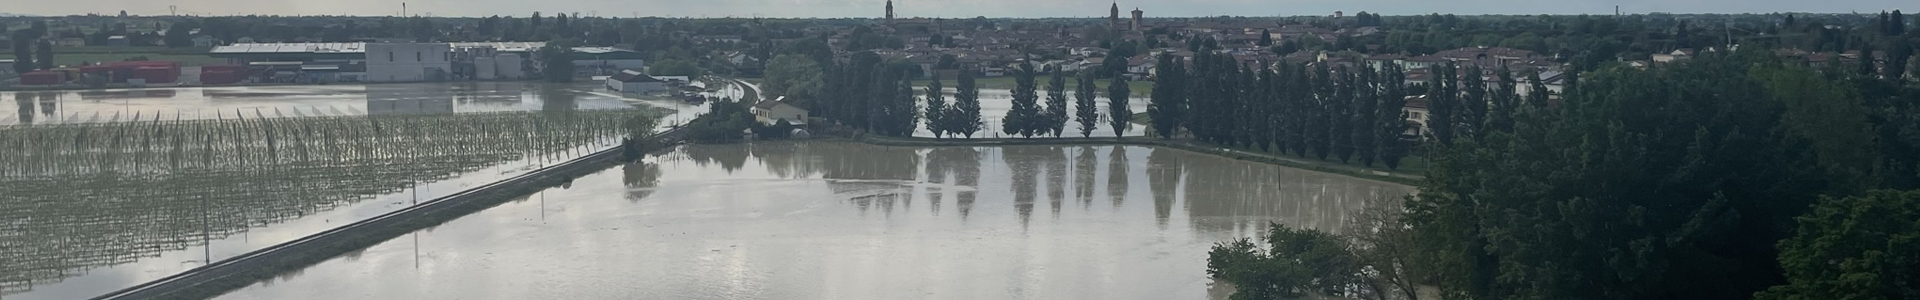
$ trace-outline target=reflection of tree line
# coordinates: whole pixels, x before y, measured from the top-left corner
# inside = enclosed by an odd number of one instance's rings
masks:
[[[218,239],[256,227],[326,211],[375,196],[402,192],[417,182],[437,181],[508,161],[605,140],[617,130],[565,131],[599,127],[616,128],[632,114],[611,111],[565,115],[513,113],[435,117],[380,117],[384,125],[369,125],[367,117],[292,119],[270,124],[211,120],[9,127],[0,130],[0,146],[9,149],[0,173],[0,235],[0,279],[0,293],[16,293],[78,274],[89,268],[119,264],[197,245],[205,238]],[[306,140],[292,139],[293,131],[305,132]],[[370,127],[386,126],[383,135]]]
[[[893,204],[911,202],[911,187],[902,187],[899,181],[931,183],[926,200],[936,214],[950,205],[964,218],[970,214],[977,199],[976,188],[945,189],[940,186],[979,187],[982,164],[996,151],[1009,169],[1011,202],[1023,223],[1028,222],[1042,192],[1056,215],[1074,199],[1084,208],[1090,208],[1102,186],[1113,207],[1124,206],[1130,187],[1142,187],[1152,197],[1154,216],[1163,227],[1182,203],[1195,228],[1205,231],[1232,231],[1236,226],[1273,221],[1310,228],[1339,229],[1347,213],[1372,197],[1396,197],[1412,191],[1406,186],[1215,157],[1169,149],[1116,146],[1041,147],[1025,146],[990,148],[956,147],[911,148],[845,143],[794,143],[776,142],[751,145],[691,146],[678,153],[704,165],[715,164],[730,171],[746,164],[749,156],[781,178],[823,178],[832,190],[863,209],[889,209]],[[1135,167],[1128,154],[1149,151],[1143,168]]]
[[[1226,232],[1242,226],[1265,229],[1268,219],[1297,228],[1311,228],[1339,232],[1349,213],[1360,208],[1368,199],[1386,197],[1396,198],[1412,193],[1412,187],[1284,167],[1236,161],[1220,158],[1184,159],[1186,207],[1196,230]]]
[[[57,120],[60,117],[57,114],[58,103],[61,93],[57,92],[14,92],[14,98],[17,108],[17,124],[34,124],[36,119],[36,110],[43,116]]]
[[[972,187],[977,187],[980,176],[980,153],[976,148],[966,147],[942,147],[935,148],[928,152],[926,172],[928,177],[932,178],[931,182],[955,186]],[[955,199],[954,205],[963,219],[968,216],[977,197],[977,189],[963,189],[954,191]],[[931,204],[936,214],[940,209],[940,199],[947,191],[930,191],[933,197]]]

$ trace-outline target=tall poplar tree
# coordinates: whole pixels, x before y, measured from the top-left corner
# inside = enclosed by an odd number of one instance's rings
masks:
[[[1047,90],[1047,106],[1044,113],[1045,129],[1051,133],[1056,138],[1060,137],[1069,118],[1067,109],[1068,103],[1066,92],[1066,81],[1064,72],[1057,67],[1053,67],[1050,71],[1051,75]]]
[[[936,138],[942,138],[949,132],[950,122],[946,121],[944,114],[949,108],[944,98],[942,83],[938,73],[935,73],[924,92],[927,104],[924,111],[925,127],[934,134]]]
[[[1357,113],[1353,110],[1355,99],[1355,74],[1345,67],[1340,67],[1335,77],[1334,97],[1329,106],[1329,121],[1333,124],[1328,135],[1331,140],[1329,144],[1334,156],[1343,163],[1349,162],[1354,152],[1352,133],[1356,126],[1353,122]]]
[[[1096,129],[1099,119],[1097,108],[1097,102],[1096,73],[1089,71],[1083,71],[1076,75],[1077,81],[1075,94],[1076,102],[1076,113],[1075,117],[1083,137],[1090,137],[1091,133]]]
[[[1036,125],[1040,125],[1039,119],[1041,112],[1038,106],[1034,74],[1031,63],[1023,63],[1015,75],[1016,85],[1012,91],[1011,108],[1003,118],[1001,124],[1003,133],[1009,135],[1020,135],[1024,137],[1030,137],[1039,131]]]
[[[1377,118],[1375,123],[1378,129],[1374,137],[1379,158],[1384,165],[1391,169],[1397,169],[1402,158],[1410,152],[1411,145],[1401,137],[1407,128],[1408,115],[1404,110],[1407,94],[1404,71],[1398,66],[1389,63],[1380,75],[1379,81],[1381,85],[1378,105],[1375,114]]]
[[[981,129],[982,121],[980,111],[981,107],[978,97],[979,91],[971,72],[961,71],[956,86],[956,101],[949,112],[943,113],[943,117],[949,123],[947,127],[948,131],[960,134],[969,138]]]
[[[1130,129],[1130,120],[1133,114],[1128,103],[1130,92],[1126,76],[1122,75],[1120,76],[1114,76],[1111,80],[1108,87],[1109,109],[1110,124],[1116,137],[1121,137],[1124,133]]]
[[[1352,125],[1349,135],[1354,151],[1361,164],[1370,167],[1374,164],[1377,153],[1377,143],[1375,136],[1380,127],[1377,108],[1379,103],[1378,76],[1371,67],[1361,67],[1353,80],[1353,106],[1348,123]]]
[[[1184,75],[1181,70],[1185,69],[1172,59],[1173,55],[1161,55],[1156,66],[1156,76],[1147,113],[1153,121],[1152,125],[1156,133],[1163,139],[1170,139],[1178,133],[1178,129],[1185,118],[1184,113],[1187,108],[1183,87]]]

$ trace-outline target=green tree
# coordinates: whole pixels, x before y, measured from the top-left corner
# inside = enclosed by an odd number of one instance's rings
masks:
[[[1037,127],[1041,124],[1040,120],[1044,117],[1038,106],[1034,71],[1031,63],[1023,63],[1015,75],[1016,86],[1012,91],[1011,108],[1003,118],[1001,124],[1003,133],[1009,135],[1020,135],[1024,137],[1030,137],[1040,131]]]
[[[13,66],[16,74],[22,74],[34,71],[37,65],[34,61],[32,53],[33,47],[24,29],[13,33],[11,38],[12,46],[12,51],[15,57],[15,61]]]
[[[1355,154],[1363,165],[1371,167],[1376,159],[1378,151],[1378,142],[1375,137],[1380,126],[1377,107],[1379,102],[1378,87],[1375,83],[1378,78],[1372,67],[1361,67],[1352,81],[1354,91],[1352,95],[1353,102],[1350,117],[1347,121],[1351,126],[1347,134]]]
[[[897,78],[897,91],[893,94],[894,98],[884,103],[885,110],[880,115],[885,119],[884,127],[876,131],[888,135],[900,137],[911,136],[917,126],[919,119],[918,108],[911,77],[904,68],[896,72],[904,73]]]
[[[1374,137],[1379,160],[1390,169],[1397,169],[1402,158],[1410,152],[1411,145],[1400,136],[1407,130],[1408,115],[1404,110],[1407,93],[1403,72],[1398,65],[1389,64],[1379,75],[1378,81],[1381,85],[1378,103],[1374,113],[1376,120],[1373,124],[1376,129]]]
[[[1452,295],[1480,299],[1747,299],[1766,287],[1787,283],[1778,271],[1782,267],[1776,242],[1793,234],[1788,226],[1820,195],[1857,195],[1866,183],[1851,174],[1871,174],[1878,141],[1858,139],[1865,131],[1844,92],[1822,92],[1824,76],[1803,68],[1787,67],[1769,53],[1750,50],[1702,55],[1686,63],[1642,70],[1619,65],[1584,74],[1578,85],[1568,88],[1558,109],[1518,113],[1513,131],[1458,139],[1450,146],[1431,148],[1427,176],[1418,196],[1407,202],[1408,219],[1423,250],[1419,260],[1431,264],[1429,277]],[[1794,102],[1830,104],[1834,107],[1806,107]],[[1835,149],[1830,146],[1848,143],[1859,149]]]
[[[1230,299],[1282,299],[1303,297],[1311,293],[1340,296],[1348,295],[1349,284],[1357,282],[1360,270],[1354,256],[1348,250],[1348,243],[1339,237],[1321,231],[1306,229],[1295,229],[1276,223],[1270,223],[1267,234],[1263,237],[1264,247],[1246,239],[1217,244],[1209,251],[1207,272],[1213,278],[1232,283],[1236,289]]]
[[[1099,118],[1096,106],[1097,93],[1095,72],[1082,71],[1076,76],[1078,80],[1075,93],[1076,103],[1076,120],[1079,124],[1079,128],[1084,137],[1089,137],[1097,126]]]
[[[167,47],[172,48],[176,48],[192,46],[192,35],[190,34],[192,27],[184,22],[172,24],[168,29],[164,37],[164,41]]]
[[[1529,85],[1529,92],[1526,99],[1526,104],[1535,109],[1544,109],[1548,104],[1552,93],[1547,87],[1543,79],[1539,77],[1539,72],[1530,72],[1527,78]]]
[[[764,83],[761,85],[762,97],[766,99],[777,99],[783,96],[800,99],[809,99],[817,95],[822,87],[824,74],[817,63],[810,58],[801,55],[789,54],[782,54],[773,58],[767,65]]]
[[[1798,227],[1793,236],[1779,242],[1779,261],[1789,282],[1756,294],[1754,298],[1766,300],[1835,299],[1913,299],[1920,296],[1920,191],[1882,191],[1872,191],[1865,196],[1838,198],[1823,196],[1808,215],[1797,218]]]
[[[1343,163],[1349,162],[1354,152],[1353,134],[1354,128],[1358,126],[1353,122],[1359,114],[1355,112],[1354,107],[1356,87],[1355,74],[1342,66],[1336,74],[1334,97],[1328,105],[1328,120],[1332,122],[1328,136],[1331,140],[1329,144],[1334,156]]]
[[[540,48],[539,55],[544,66],[541,70],[542,76],[549,82],[554,82],[558,83],[571,82],[574,78],[573,53],[570,46],[564,44],[556,43]]]
[[[926,128],[935,135],[936,138],[943,138],[949,131],[947,130],[951,125],[944,115],[949,109],[944,98],[943,87],[939,76],[936,72],[924,91],[927,104],[924,112],[925,124]]]
[[[943,113],[943,117],[951,121],[951,126],[947,128],[949,132],[957,133],[969,138],[981,129],[982,122],[980,113],[979,90],[971,72],[961,71],[957,82],[956,101],[953,110]]]
[[[38,64],[38,69],[45,70],[50,70],[56,67],[54,56],[53,45],[52,41],[47,39],[41,39],[38,43],[38,47],[35,53],[37,56],[33,61]]]
[[[1108,87],[1109,109],[1110,124],[1113,128],[1114,133],[1116,137],[1121,137],[1129,128],[1130,120],[1133,114],[1128,103],[1128,99],[1130,92],[1126,76],[1115,76],[1110,82]]]
[[[1049,71],[1052,75],[1048,83],[1047,92],[1047,105],[1043,114],[1045,122],[1045,131],[1050,131],[1053,136],[1057,138],[1061,136],[1069,117],[1067,110],[1066,80],[1064,72],[1055,67]]]

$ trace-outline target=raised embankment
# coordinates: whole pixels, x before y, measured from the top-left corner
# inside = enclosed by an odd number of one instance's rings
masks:
[[[287,242],[260,249],[170,276],[99,296],[93,299],[192,299],[209,298],[297,268],[303,268],[349,252],[359,250],[414,231],[438,225],[462,216],[500,204],[545,188],[566,184],[575,178],[596,172],[621,161],[624,154],[620,146],[534,170],[505,180],[491,183]],[[682,131],[675,129],[654,136],[656,146],[676,143],[682,139]]]

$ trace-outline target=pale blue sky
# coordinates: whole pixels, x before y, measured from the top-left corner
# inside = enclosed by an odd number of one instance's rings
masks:
[[[1474,14],[1611,14],[1615,4],[1628,13],[1663,12],[1688,13],[1841,12],[1874,12],[1899,8],[1909,13],[1920,11],[1920,1],[1910,0],[1528,0],[1187,0],[1183,1],[1122,1],[1123,12],[1139,6],[1149,17],[1235,15],[1243,16],[1326,15],[1338,10],[1350,13],[1368,11],[1392,15],[1437,13]],[[741,17],[880,17],[885,0],[430,0],[406,0],[410,13],[449,16],[525,15],[533,12],[574,12],[604,16]],[[51,15],[96,13],[111,14],[123,9],[139,15],[166,15],[173,4],[184,14],[215,15],[238,14],[265,14],[398,15],[403,1],[375,0],[63,0],[59,1],[33,1],[28,6],[17,0],[0,6],[0,12]],[[1104,16],[1111,0],[903,0],[895,3],[901,17],[1079,17]]]

